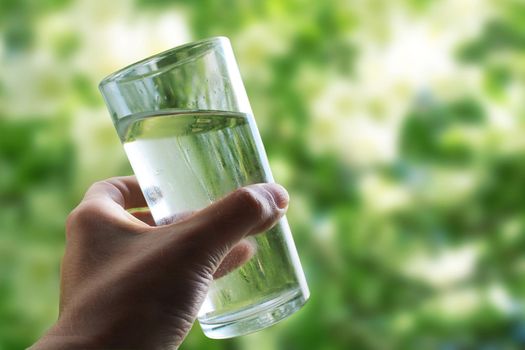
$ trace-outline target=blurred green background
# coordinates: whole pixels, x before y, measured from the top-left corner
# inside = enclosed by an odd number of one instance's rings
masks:
[[[219,35],[230,36],[276,179],[289,189],[292,200],[288,216],[313,296],[303,310],[278,325],[246,337],[220,341],[206,339],[196,324],[181,349],[327,349],[525,349],[525,89],[525,5],[524,1],[428,0],[283,1],[145,0],[130,1],[0,0],[0,350],[27,348],[57,317],[59,265],[64,247],[64,220],[92,181],[131,172],[96,85],[107,74],[137,60],[188,41]]]

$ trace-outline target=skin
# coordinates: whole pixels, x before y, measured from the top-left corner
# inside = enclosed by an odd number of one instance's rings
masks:
[[[245,237],[268,230],[284,215],[288,204],[288,194],[284,188],[276,184],[257,184],[241,188],[206,208],[174,219],[167,225],[155,226],[149,212],[130,213],[128,209],[145,207],[146,203],[135,177],[118,177],[95,183],[90,187],[82,201],[69,215],[66,226],[66,247],[61,270],[61,292],[59,317],[55,325],[33,346],[31,350],[91,349],[176,349],[182,342],[193,324],[211,282],[241,265],[253,256],[255,248]]]

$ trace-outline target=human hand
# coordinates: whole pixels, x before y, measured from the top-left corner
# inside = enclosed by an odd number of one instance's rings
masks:
[[[254,255],[254,248],[244,237],[270,229],[285,212],[288,204],[288,194],[281,186],[274,184],[258,184],[241,188],[204,209],[190,214],[167,225],[155,226],[149,212],[129,213],[127,209],[145,207],[146,203],[135,177],[119,177],[96,183],[90,187],[81,203],[69,215],[66,227],[66,248],[62,264],[60,310],[58,322],[31,349],[174,349],[181,343],[193,324],[212,280],[225,274],[246,262]]]

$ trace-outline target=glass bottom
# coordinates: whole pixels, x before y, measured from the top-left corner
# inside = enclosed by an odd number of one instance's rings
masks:
[[[208,338],[219,339],[230,338],[255,332],[268,327],[286,318],[296,312],[305,304],[308,299],[303,293],[301,289],[297,289],[280,295],[255,306],[240,310],[234,313],[204,320],[198,320],[204,333]]]

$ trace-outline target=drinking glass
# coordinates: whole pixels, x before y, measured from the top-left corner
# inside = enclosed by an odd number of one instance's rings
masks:
[[[99,86],[121,141],[155,221],[160,226],[179,214],[201,209],[239,187],[255,183],[274,181],[229,40],[222,36],[180,46],[135,63],[106,77]],[[205,334],[211,338],[227,338],[254,332],[278,322],[301,308],[309,297],[309,292],[287,221],[284,216],[274,227],[263,233],[249,238],[255,248],[255,255],[241,267],[213,281],[198,315],[199,322]]]

